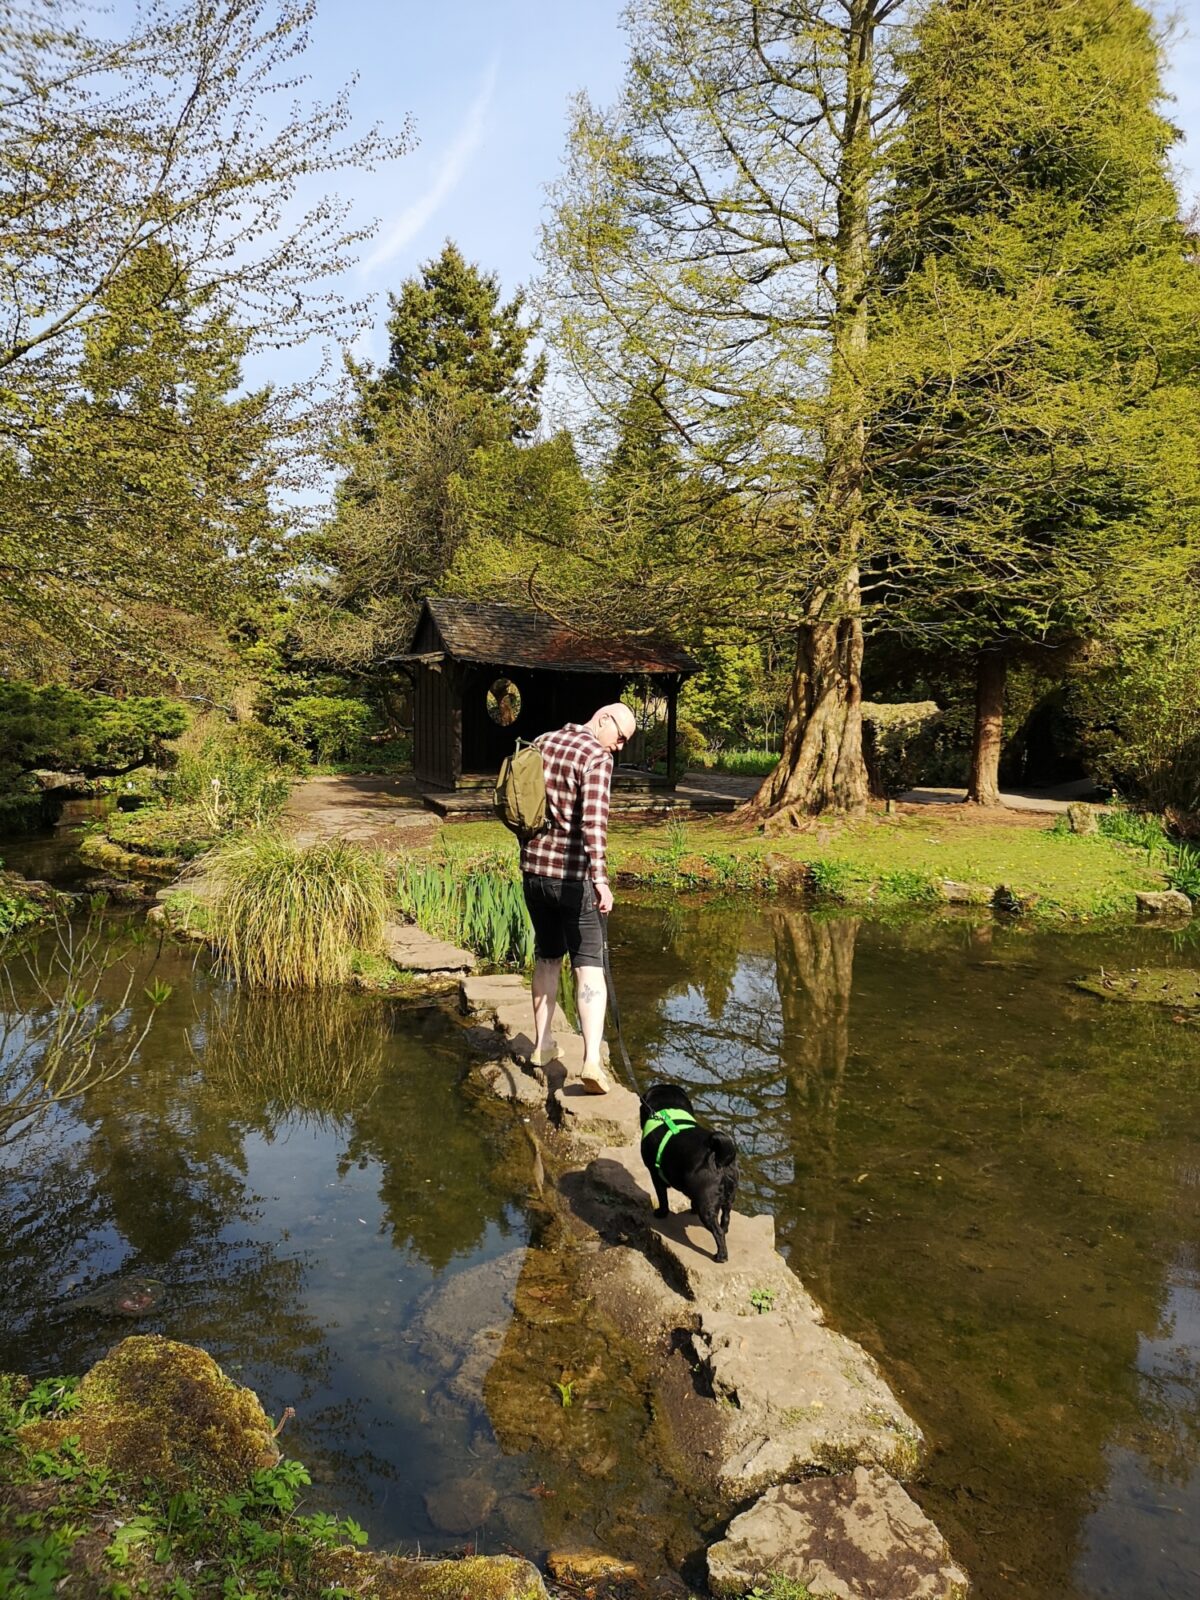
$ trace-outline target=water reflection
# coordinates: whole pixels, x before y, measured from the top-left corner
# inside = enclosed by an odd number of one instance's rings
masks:
[[[1198,1236],[1197,1190],[1177,1177],[1193,1167],[1200,1126],[1194,1035],[1149,1008],[1105,1008],[1072,989],[1070,979],[1083,970],[1190,958],[1151,934],[1043,934],[968,921],[820,919],[782,908],[752,913],[695,907],[665,919],[649,908],[619,953],[618,983],[643,1074],[684,1078],[708,1117],[734,1132],[742,1152],[742,1207],[775,1211],[780,1245],[839,1326],[873,1351],[935,1447],[920,1495],[987,1597],[1087,1600],[1117,1592],[1191,1599],[1200,1571],[1190,1533],[1164,1541],[1130,1485],[1131,1440],[1143,1478],[1176,1485],[1177,1521],[1186,1521],[1199,1460],[1194,1375],[1200,1331],[1177,1307],[1178,1254]],[[1146,1351],[1169,1340],[1173,1379],[1148,1369]]]
[[[404,1331],[417,1301],[446,1276],[524,1243],[523,1187],[506,1180],[505,1129],[468,1106],[457,1084],[466,1061],[451,1018],[362,997],[242,997],[210,979],[187,952],[167,945],[153,971],[176,986],[129,1072],[56,1113],[39,1132],[0,1155],[0,1276],[6,1285],[0,1368],[78,1371],[134,1328],[201,1344],[242,1381],[257,1389],[270,1412],[297,1407],[287,1444],[313,1468],[326,1503],[357,1517],[377,1536],[439,1541],[421,1496],[434,1460],[466,1459],[471,1435],[432,1431],[423,1394],[429,1381]],[[166,1282],[163,1300],[136,1322],[105,1314],[105,1287],[132,1274]]]

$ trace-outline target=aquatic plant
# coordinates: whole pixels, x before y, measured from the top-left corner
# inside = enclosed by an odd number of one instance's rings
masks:
[[[261,830],[222,846],[205,860],[205,876],[215,883],[211,921],[219,967],[239,984],[280,989],[305,989],[346,982],[356,949],[378,950],[390,906],[386,875],[381,857],[340,838],[301,845],[273,831]]]
[[[425,931],[469,949],[493,964],[526,966],[533,960],[533,936],[520,883],[510,871],[473,863],[468,872],[450,862],[403,861],[398,869],[396,891],[399,908]]]

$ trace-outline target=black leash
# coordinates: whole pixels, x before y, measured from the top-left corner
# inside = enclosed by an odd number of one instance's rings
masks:
[[[603,969],[606,982],[606,1001],[614,1022],[618,1045],[630,1085],[641,1101],[642,1096],[622,1034],[619,1007],[612,972],[607,934],[607,916],[601,915]]]

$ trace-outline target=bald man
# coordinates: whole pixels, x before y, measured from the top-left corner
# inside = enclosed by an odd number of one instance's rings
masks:
[[[581,1081],[588,1093],[605,1093],[610,1086],[600,1057],[606,1004],[601,917],[610,912],[614,900],[607,876],[607,829],[614,756],[635,733],[636,721],[627,705],[615,703],[601,707],[586,724],[571,724],[534,740],[542,753],[547,795],[547,825],[522,847],[521,858],[525,898],[535,932],[535,960],[532,984],[534,1023],[533,1065],[544,1066],[561,1056],[552,1032],[562,960],[569,955],[575,979],[577,1008],[585,1047]]]

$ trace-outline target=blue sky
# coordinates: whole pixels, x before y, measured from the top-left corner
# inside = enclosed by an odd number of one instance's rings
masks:
[[[327,95],[356,72],[355,122],[378,121],[394,131],[411,114],[420,144],[385,173],[355,177],[353,194],[360,214],[380,217],[380,231],[363,254],[353,290],[380,294],[373,333],[359,342],[363,354],[383,356],[384,293],[410,275],[450,237],[474,260],[498,274],[506,294],[534,276],[545,185],[557,174],[564,147],[569,97],[582,88],[605,104],[619,91],[625,55],[621,0],[445,0],[441,6],[422,0],[342,0],[338,6],[326,0],[318,14],[310,63],[313,93]],[[1176,10],[1181,32],[1171,49],[1169,87],[1176,99],[1169,112],[1191,137],[1179,156],[1186,194],[1200,189],[1200,0],[1186,0]]]
[[[357,352],[377,360],[385,354],[386,295],[453,237],[469,258],[498,273],[505,296],[534,277],[545,187],[558,173],[565,142],[569,99],[581,88],[605,104],[619,91],[624,63],[623,0],[419,0],[321,0],[308,59],[310,95],[326,99],[357,74],[351,100],[356,129],[375,121],[395,133],[411,115],[418,143],[384,172],[348,175],[343,193],[360,219],[378,217],[380,228],[345,287],[349,296],[376,295],[373,330],[358,341]],[[1168,88],[1177,97],[1169,112],[1191,137],[1178,156],[1185,194],[1200,191],[1200,0],[1185,0],[1175,9],[1180,31],[1170,53]],[[290,369],[253,375],[291,377],[316,363],[312,351],[272,359]]]

